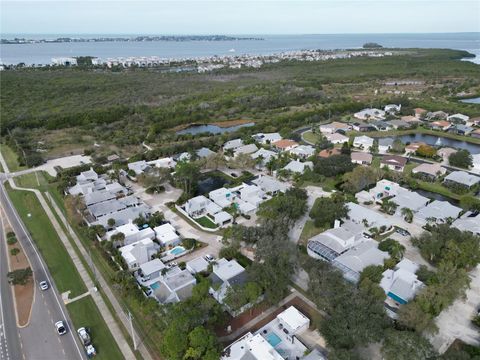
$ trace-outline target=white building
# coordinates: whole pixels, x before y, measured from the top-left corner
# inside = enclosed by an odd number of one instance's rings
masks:
[[[325,136],[327,140],[333,144],[339,144],[348,143],[349,139],[348,137],[339,133],[334,133],[330,134],[326,134]]]
[[[452,205],[446,201],[442,201],[436,200],[434,201],[418,211],[414,216],[414,222],[422,226],[428,223],[434,223],[439,224],[446,223],[448,219],[455,219],[459,216],[462,211],[462,209]]]
[[[395,105],[397,104],[389,104],[384,107],[385,114],[386,113],[393,114],[397,113],[401,111],[401,104]]]
[[[194,275],[201,272],[206,271],[207,271],[209,264],[202,256],[201,256],[186,262],[186,268],[190,273]]]
[[[252,136],[257,142],[258,142],[265,145],[266,144],[270,144],[274,142],[278,141],[282,139],[281,135],[278,133],[258,133]]]
[[[160,243],[161,245],[165,247],[178,245],[181,241],[180,237],[173,226],[169,223],[168,223],[158,226],[153,229],[155,233],[156,237],[156,238]]]
[[[285,193],[291,186],[290,184],[280,181],[270,176],[266,175],[259,175],[258,178],[252,180],[252,183],[256,185],[262,189],[266,194],[274,195],[280,193],[280,192]]]
[[[149,238],[144,239],[119,248],[121,254],[128,266],[131,271],[135,271],[143,264],[151,260],[153,255],[157,253],[159,246],[155,243]]]
[[[282,169],[289,171],[290,171],[294,173],[298,173],[302,174],[305,170],[308,167],[311,171],[313,168],[313,162],[309,161],[303,162],[301,162],[297,160],[293,160]]]
[[[369,151],[371,147],[372,147],[374,143],[374,139],[367,136],[358,136],[354,138],[353,146],[357,148],[361,149],[365,151]]]
[[[237,156],[241,154],[250,154],[254,153],[258,151],[258,148],[256,144],[252,143],[252,144],[243,145],[238,147],[235,149],[234,150],[234,156]]]
[[[234,259],[229,261],[223,258],[218,260],[213,264],[212,273],[210,277],[212,284],[208,292],[220,303],[223,304],[227,291],[230,287],[243,285],[246,281],[247,275],[244,268]]]
[[[128,164],[128,169],[133,171],[136,175],[136,176],[140,175],[145,171],[147,170],[149,166],[145,160],[140,160],[142,161],[133,162]]]
[[[354,117],[360,120],[381,120],[385,119],[385,111],[379,109],[373,108],[366,108],[354,114]]]
[[[315,154],[315,149],[313,146],[307,145],[300,145],[296,147],[290,150],[289,149],[289,153],[295,155],[300,158],[305,159]]]
[[[137,225],[136,225],[131,222],[127,223],[127,224],[119,226],[115,229],[106,233],[106,238],[111,241],[112,236],[119,233],[123,233],[125,237],[123,244],[125,246],[147,238],[151,240],[155,239],[155,233],[152,229],[148,227],[140,230]]]
[[[223,146],[224,151],[229,150],[234,150],[239,147],[244,145],[243,140],[239,138],[238,139],[234,139],[226,142]]]

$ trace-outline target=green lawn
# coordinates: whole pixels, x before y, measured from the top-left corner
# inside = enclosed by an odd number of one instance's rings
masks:
[[[122,359],[123,356],[106,324],[91,297],[88,296],[67,305],[68,310],[76,329],[71,329],[72,332],[81,327],[89,328],[92,342],[97,352],[96,360],[108,359]]]
[[[40,191],[45,191],[48,187],[49,183],[48,182],[51,177],[49,174],[43,171],[38,171],[34,173],[29,173],[15,177],[14,180],[17,186],[27,188],[36,188],[42,190]]]
[[[7,190],[10,198],[41,253],[46,263],[58,289],[60,292],[71,291],[70,297],[74,297],[83,293],[87,290],[63,244],[40,204],[35,194],[27,191],[16,191],[7,186]]]
[[[313,220],[307,220],[300,236],[299,243],[299,244],[306,245],[308,240],[309,239],[314,236],[326,230],[326,228],[322,227],[316,227]]]
[[[197,223],[206,228],[215,229],[219,227],[214,223],[208,217],[204,216],[195,220]]]
[[[10,172],[21,170],[27,168],[24,166],[20,166],[18,162],[17,155],[8,145],[2,144],[1,145],[1,152],[6,162]]]
[[[302,135],[304,140],[308,142],[310,142],[314,144],[319,140],[319,136],[311,131],[307,131]]]

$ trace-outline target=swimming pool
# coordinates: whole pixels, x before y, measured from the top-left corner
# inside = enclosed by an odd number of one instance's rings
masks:
[[[276,347],[277,345],[281,343],[282,340],[281,339],[278,335],[273,332],[271,333],[270,333],[266,336],[266,340],[269,342],[272,347]]]
[[[177,246],[175,247],[169,251],[169,253],[176,256],[181,254],[181,253],[185,252],[185,248],[181,246]]]
[[[150,285],[150,288],[153,290],[158,289],[160,287],[160,283],[158,281]]]

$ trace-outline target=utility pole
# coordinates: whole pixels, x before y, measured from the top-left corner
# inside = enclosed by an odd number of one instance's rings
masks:
[[[128,311],[128,316],[130,324],[131,334],[131,335],[133,342],[134,350],[137,350],[137,346],[136,341],[135,334],[134,332],[132,319],[133,319],[130,311]]]

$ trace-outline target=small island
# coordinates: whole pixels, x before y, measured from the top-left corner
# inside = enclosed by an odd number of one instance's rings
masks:
[[[364,50],[365,49],[376,49],[383,48],[383,46],[377,43],[373,42],[368,42],[363,45]]]
[[[154,42],[158,41],[173,42],[205,41],[239,41],[250,40],[259,41],[264,40],[263,38],[251,37],[241,37],[221,35],[152,35],[148,36],[124,37],[108,37],[86,38],[61,37],[53,39],[28,39],[24,38],[4,39],[0,40],[0,44],[26,44],[49,43],[98,42]]]

